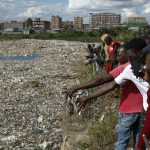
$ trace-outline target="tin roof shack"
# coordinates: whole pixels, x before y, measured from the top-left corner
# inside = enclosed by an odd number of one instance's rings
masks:
[[[23,34],[27,34],[26,35],[30,34],[34,34],[35,32],[35,30],[31,29],[25,29],[23,32]]]
[[[12,21],[10,22],[5,22],[4,25],[4,32],[2,33],[7,34],[22,34],[23,32],[23,30],[25,26],[24,22]]]
[[[4,34],[23,34],[23,31],[25,30],[18,28],[5,28],[4,30]]]

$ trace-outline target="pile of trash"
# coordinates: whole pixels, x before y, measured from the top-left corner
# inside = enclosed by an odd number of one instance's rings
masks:
[[[22,150],[23,149],[27,150],[36,149],[52,149],[56,150],[60,149],[61,144],[63,136],[63,132],[61,128],[61,111],[64,106],[64,98],[62,94],[63,90],[67,87],[75,83],[77,72],[81,68],[78,68],[78,62],[83,59],[86,52],[86,43],[74,42],[61,41],[53,40],[45,40],[23,39],[25,40],[11,41],[0,41],[0,58],[8,56],[31,56],[35,55],[42,56],[37,59],[31,60],[4,60],[0,59],[0,119],[0,149]]]

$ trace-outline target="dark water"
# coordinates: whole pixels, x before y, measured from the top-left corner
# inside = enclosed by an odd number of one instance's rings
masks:
[[[7,61],[12,60],[37,60],[41,58],[42,58],[42,56],[36,55],[30,55],[32,56],[28,55],[26,56],[0,56],[0,60],[9,60]]]

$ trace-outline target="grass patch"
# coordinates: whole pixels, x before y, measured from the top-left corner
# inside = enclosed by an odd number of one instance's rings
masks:
[[[63,31],[58,33],[50,33],[46,32],[36,33],[28,35],[20,34],[11,34],[13,33],[5,34],[0,34],[0,40],[11,40],[28,39],[35,39],[48,40],[52,39],[59,40],[76,41],[85,42],[100,42],[100,37],[105,33],[109,34],[110,36],[119,41],[127,41],[136,36],[141,35],[141,33],[140,32],[136,32],[130,31],[126,28],[113,28],[107,29],[104,28],[102,29],[91,32],[81,32],[66,30]]]
[[[89,150],[113,150],[114,148],[114,144],[116,141],[116,128],[117,118],[117,113],[112,112],[114,111],[109,111],[98,120],[92,122],[92,126],[88,129],[88,133],[83,142],[82,140],[81,143],[79,145],[79,149],[82,150],[88,149]]]
[[[85,108],[83,109],[82,116],[84,118],[86,118],[91,125],[87,130],[88,130],[87,133],[83,139],[78,145],[78,150],[86,150],[84,149],[91,150],[112,150],[114,149],[114,145],[117,140],[116,126],[117,124],[118,118],[118,114],[117,107],[118,109],[117,99],[113,97],[113,93],[109,93],[96,99],[87,104]],[[82,83],[90,80],[96,77],[93,73],[92,67],[91,65],[85,66],[83,62],[79,62],[79,66],[81,66],[80,70],[77,77],[80,82]],[[89,94],[101,87],[95,87],[97,88],[88,89]],[[103,68],[102,67],[101,70],[103,74],[104,72]]]

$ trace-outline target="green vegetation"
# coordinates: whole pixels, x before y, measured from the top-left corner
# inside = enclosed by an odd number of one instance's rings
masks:
[[[86,150],[84,149],[93,150],[112,150],[114,149],[114,145],[117,139],[116,126],[117,126],[118,112],[117,107],[118,109],[118,99],[113,97],[113,92],[100,97],[96,100],[94,100],[86,105],[86,106],[82,111],[82,115],[83,119],[86,119],[86,123],[87,121],[90,125],[85,136],[82,139],[78,145],[77,149],[80,150]],[[93,74],[92,67],[91,65],[87,66],[84,65],[83,62],[79,62],[79,66],[81,66],[80,70],[78,73],[77,78],[80,82],[84,82],[93,78],[94,78]],[[88,92],[90,93],[94,91],[98,88],[89,89]],[[103,73],[103,68],[102,71]]]
[[[42,149],[39,145],[35,145],[34,150],[42,150]]]
[[[114,149],[114,145],[117,139],[116,138],[116,131],[117,115],[118,114],[111,110],[110,110],[98,120],[92,122],[92,125],[88,130],[87,136],[85,138],[79,145],[79,149],[81,150],[85,150],[87,147],[90,150],[112,150]]]
[[[24,22],[26,27],[32,27],[32,22],[34,21],[30,18],[29,18]]]
[[[44,32],[27,35],[21,34],[0,34],[0,40],[11,40],[28,39],[41,39],[46,40],[51,39],[64,40],[73,41],[90,42],[96,42],[100,41],[100,38],[102,34],[107,33],[111,35],[114,38],[120,41],[128,40],[138,35],[141,35],[141,31],[137,32],[130,31],[125,27],[117,27],[115,28],[111,28],[109,29],[105,28],[91,32],[80,32],[67,30],[67,29],[61,32],[57,33],[52,33]],[[30,24],[31,20],[32,19],[28,19],[27,22],[28,26]]]

